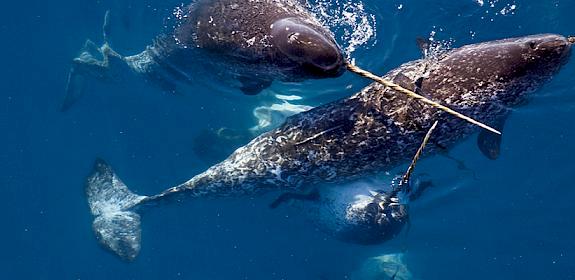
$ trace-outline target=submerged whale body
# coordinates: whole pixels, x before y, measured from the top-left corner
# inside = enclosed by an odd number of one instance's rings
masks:
[[[476,132],[476,127],[464,121],[377,84],[373,83],[354,95],[293,116],[278,128],[261,135],[237,150],[226,159],[186,182],[152,196],[142,196],[132,193],[105,162],[98,160],[92,175],[88,178],[87,193],[92,213],[95,217],[94,229],[101,243],[125,259],[134,259],[140,250],[140,217],[136,210],[137,206],[174,197],[178,194],[185,194],[189,197],[251,195],[272,190],[292,190],[318,184],[333,185],[354,180],[374,173],[391,169],[406,162],[414,155],[426,133],[435,121],[439,123],[425,151],[428,155],[451,147]],[[386,74],[385,78],[443,103],[482,122],[489,124],[498,123],[508,116],[510,108],[525,104],[531,93],[552,77],[568,60],[572,44],[561,35],[543,34],[468,45],[450,51],[439,57],[408,62]],[[369,243],[390,239],[396,231],[396,214],[404,208],[383,209],[376,207],[361,207],[357,209],[367,213],[340,218],[372,235]],[[363,221],[353,220],[373,216],[386,218]],[[350,243],[355,241],[353,236],[344,236]]]
[[[191,84],[201,68],[203,72],[209,71],[218,76],[235,78],[239,83],[238,87],[246,94],[253,95],[270,86],[273,80],[290,82],[314,79],[338,77],[345,71],[345,61],[342,51],[335,41],[332,35],[304,6],[303,2],[296,0],[198,0],[184,8],[177,14],[178,21],[173,30],[157,37],[154,43],[138,54],[130,56],[123,56],[112,50],[107,42],[100,48],[90,41],[87,42],[81,55],[75,59],[70,73],[63,110],[68,109],[82,94],[81,86],[86,77],[116,80],[130,72],[144,77],[168,92],[177,92],[182,85]],[[105,38],[110,25],[106,22],[104,26],[104,34]]]
[[[164,59],[179,69],[187,69],[181,62],[182,57],[190,57],[186,54],[190,49],[198,48],[212,52],[236,66],[234,72],[241,82],[245,82],[242,88],[245,93],[253,94],[276,79],[284,81],[299,81],[304,79],[336,77],[342,74],[345,68],[342,52],[329,31],[323,27],[303,5],[304,2],[296,0],[263,0],[259,1],[243,0],[201,0],[190,5],[187,14],[174,32],[173,39],[177,45],[168,42],[169,47]],[[260,83],[261,88],[248,88]]]

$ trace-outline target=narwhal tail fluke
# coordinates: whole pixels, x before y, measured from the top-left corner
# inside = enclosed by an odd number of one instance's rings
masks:
[[[99,158],[95,163],[93,171],[87,180],[86,192],[91,212],[94,217],[93,225],[93,229],[100,243],[105,247],[118,255],[122,258],[129,261],[133,260],[139,253],[141,246],[141,228],[140,215],[134,211],[135,207],[147,198],[133,193],[127,187],[117,176],[109,165]]]

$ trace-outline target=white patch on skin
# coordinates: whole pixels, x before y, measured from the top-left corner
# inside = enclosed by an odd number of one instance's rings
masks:
[[[300,34],[296,32],[297,33],[290,34],[288,37],[288,41],[289,43],[293,43],[293,42],[298,40],[298,37]]]
[[[364,217],[362,213],[364,212],[367,205],[373,201],[373,198],[369,196],[360,194],[354,197],[354,201],[346,210],[345,216],[347,221],[361,221]]]
[[[270,172],[276,176],[276,179],[281,181],[283,180],[281,176],[282,172],[282,170],[280,166],[276,166],[276,168],[271,170]]]
[[[251,39],[246,40],[246,43],[249,45],[247,46],[251,46],[255,43],[256,37],[252,37]]]

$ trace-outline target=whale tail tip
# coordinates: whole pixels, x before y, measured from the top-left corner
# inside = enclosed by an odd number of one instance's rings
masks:
[[[84,94],[89,78],[104,79],[111,79],[111,69],[118,64],[124,64],[122,56],[112,50],[109,43],[110,23],[110,10],[105,12],[103,28],[102,26],[104,42],[102,46],[98,47],[95,43],[90,40],[86,40],[79,56],[73,59],[71,68],[68,74],[64,100],[60,108],[61,113],[69,110],[76,101],[80,99]]]
[[[86,192],[90,209],[94,219],[92,226],[98,241],[106,248],[112,251],[125,260],[130,261],[136,258],[140,251],[141,245],[141,228],[140,215],[132,209],[138,205],[147,197],[138,195],[130,191],[127,187],[117,176],[112,169],[104,160],[96,160],[92,174],[87,178]]]

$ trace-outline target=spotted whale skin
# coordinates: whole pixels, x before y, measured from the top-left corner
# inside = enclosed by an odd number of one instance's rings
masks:
[[[218,194],[251,192],[268,186],[274,188],[294,188],[319,182],[342,182],[396,166],[410,159],[417,149],[421,140],[434,121],[439,121],[432,144],[426,150],[426,154],[432,154],[440,148],[448,148],[477,131],[476,127],[374,82],[351,97],[339,100],[290,117],[278,128],[261,135],[234,152],[230,157],[178,187],[199,195],[210,193]],[[482,122],[492,124],[508,114],[509,109],[526,103],[531,93],[548,81],[567,61],[570,55],[571,45],[564,36],[544,34],[488,42],[464,46],[453,50],[435,59],[423,59],[409,62],[387,73],[384,77],[423,94]]]
[[[183,195],[190,197],[252,195],[272,190],[292,190],[320,184],[335,189],[338,185],[379,172],[389,170],[410,160],[415,153],[426,133],[435,121],[439,123],[425,150],[427,156],[448,149],[477,131],[475,126],[378,84],[372,83],[354,95],[289,117],[283,125],[257,137],[224,160],[185,182],[152,196],[134,195],[104,161],[98,161],[87,185],[88,199],[95,219],[94,228],[103,245],[126,259],[133,259],[139,252],[140,219],[136,212],[138,206]],[[557,73],[568,60],[572,43],[561,35],[542,34],[467,45],[450,51],[437,57],[417,60],[406,63],[387,73],[384,77],[452,108],[486,124],[495,124],[508,115],[510,109],[527,103],[531,94]],[[360,224],[370,228],[369,234],[397,230],[395,219],[379,219],[369,224]],[[355,210],[353,217],[370,216],[377,207],[366,207]],[[400,206],[385,215],[406,210]]]

